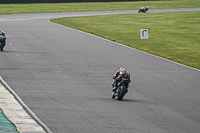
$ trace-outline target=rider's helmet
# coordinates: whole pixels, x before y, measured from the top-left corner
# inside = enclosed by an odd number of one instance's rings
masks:
[[[128,75],[129,73],[126,69],[122,69],[120,72],[120,75],[124,74]]]
[[[0,35],[5,36],[5,33],[2,31],[0,31]]]
[[[127,71],[125,67],[120,67],[120,74],[128,73],[127,72]]]
[[[124,67],[120,67],[120,71],[123,69],[127,69]]]

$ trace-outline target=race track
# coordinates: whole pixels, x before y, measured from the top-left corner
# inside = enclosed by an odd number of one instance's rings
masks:
[[[70,28],[49,22],[48,20],[54,18],[80,16],[99,15],[116,14],[137,13],[137,10],[128,10],[126,11],[105,11],[83,12],[53,13],[27,14],[5,15],[1,15],[0,20],[0,28],[8,35],[7,42],[4,52],[0,52],[0,75],[7,83],[21,98],[24,102],[53,133],[199,133],[200,131],[200,70],[190,68],[122,45],[117,43]],[[111,89],[112,78],[115,73],[121,66],[125,66],[131,74],[132,83],[130,85],[129,91],[122,101],[118,101],[111,98]],[[182,8],[180,9],[165,9],[165,11],[200,11],[200,8]],[[162,9],[153,9],[148,12],[158,12]]]

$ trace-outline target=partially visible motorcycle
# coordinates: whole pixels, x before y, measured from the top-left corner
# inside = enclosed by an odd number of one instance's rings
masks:
[[[141,12],[146,13],[147,10],[148,12],[149,7],[148,6],[146,7],[140,7],[142,8],[138,10],[138,14],[139,13]]]
[[[122,81],[118,83],[116,92],[112,91],[112,98],[115,99],[113,98],[117,97],[117,100],[122,100],[126,93],[127,93],[128,89],[129,80],[127,79],[122,79]],[[114,84],[111,85],[114,87]]]
[[[0,50],[3,51],[4,46],[5,48],[6,42],[6,37],[4,32],[0,31]]]

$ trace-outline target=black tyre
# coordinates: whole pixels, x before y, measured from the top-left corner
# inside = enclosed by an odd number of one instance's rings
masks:
[[[3,48],[1,48],[1,51],[3,51]]]
[[[122,100],[125,94],[126,88],[126,86],[122,86],[119,94],[118,95],[117,101],[118,100]]]

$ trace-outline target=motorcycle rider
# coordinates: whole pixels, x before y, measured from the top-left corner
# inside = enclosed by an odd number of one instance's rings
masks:
[[[114,93],[117,89],[117,86],[118,82],[121,82],[123,78],[124,79],[128,79],[130,84],[131,81],[130,74],[126,69],[125,67],[120,67],[120,68],[113,77],[114,81],[113,82],[113,86],[114,86],[112,90]],[[128,91],[129,83],[127,86],[126,94]]]
[[[146,7],[141,7],[141,8],[144,12],[148,11],[149,7],[147,6],[148,7],[144,6]]]
[[[148,11],[149,7],[147,7],[149,6],[145,7],[145,11]]]
[[[2,31],[0,31],[0,50],[3,51],[3,49],[6,43],[6,37],[4,32]]]
[[[142,10],[146,9],[144,8],[146,7],[141,7]]]

